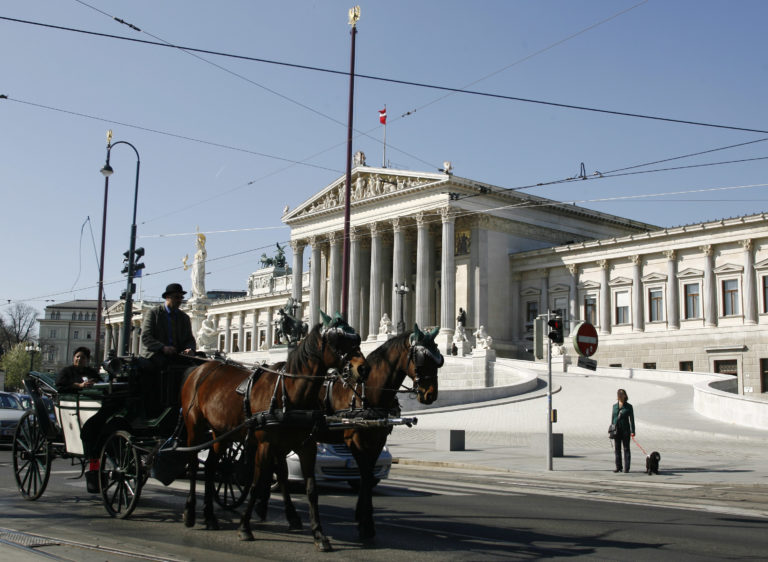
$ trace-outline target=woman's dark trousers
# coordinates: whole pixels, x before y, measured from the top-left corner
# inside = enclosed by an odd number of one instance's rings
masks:
[[[618,437],[614,439],[615,449],[615,465],[617,470],[622,471],[622,445],[624,450],[623,457],[623,468],[624,472],[629,472],[631,456],[630,451],[630,435]]]

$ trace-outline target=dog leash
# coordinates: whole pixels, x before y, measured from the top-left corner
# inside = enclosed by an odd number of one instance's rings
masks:
[[[647,452],[645,450],[639,443],[635,438],[633,434],[632,439],[635,443],[641,450],[646,457],[648,456]]]

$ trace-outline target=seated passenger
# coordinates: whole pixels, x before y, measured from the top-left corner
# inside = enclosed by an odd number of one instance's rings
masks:
[[[72,393],[92,387],[94,383],[100,380],[98,372],[88,365],[90,358],[90,350],[85,347],[79,347],[73,352],[73,365],[68,366],[61,370],[56,379],[56,387],[60,393]],[[85,455],[89,462],[89,469],[85,474],[88,493],[99,493],[98,476],[99,459],[98,442],[99,430],[111,413],[103,407],[84,424],[81,430],[81,437]]]
[[[57,390],[61,393],[72,393],[84,389],[92,387],[94,382],[98,382],[100,379],[97,371],[89,365],[91,351],[86,347],[78,347],[73,354],[73,364],[62,369],[57,376],[56,381]]]

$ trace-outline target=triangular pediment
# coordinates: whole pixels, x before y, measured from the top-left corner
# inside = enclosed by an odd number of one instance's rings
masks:
[[[642,282],[646,283],[650,283],[667,282],[667,275],[661,273],[655,272],[645,276],[641,278]]]
[[[757,262],[754,266],[754,268],[758,270],[768,269],[768,258]]]
[[[632,279],[625,277],[618,277],[609,281],[609,286],[614,287],[631,285],[632,283]]]
[[[678,273],[677,277],[680,279],[691,278],[696,278],[703,277],[703,271],[698,269],[692,268],[688,268]]]
[[[549,288],[549,292],[552,293],[561,293],[566,292],[566,294],[569,290],[569,286],[565,284],[557,284]]]
[[[520,291],[520,295],[524,297],[534,296],[538,296],[541,294],[541,290],[536,288],[530,287],[526,287],[528,288],[523,289]]]
[[[578,285],[579,290],[598,290],[601,288],[601,284],[598,282],[589,280],[583,282]]]
[[[396,197],[433,185],[450,180],[451,175],[439,173],[423,173],[365,166],[358,166],[351,172],[351,194],[350,201],[352,206],[360,205]],[[345,176],[342,176],[294,209],[287,212],[282,217],[283,223],[289,223],[297,219],[343,212],[345,196]]]
[[[732,264],[725,264],[714,269],[715,274],[739,274],[743,272],[743,266]]]

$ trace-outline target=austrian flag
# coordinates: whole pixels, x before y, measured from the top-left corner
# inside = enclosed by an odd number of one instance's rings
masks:
[[[387,115],[386,110],[386,106],[383,110],[379,110],[379,119],[381,124],[386,124]]]

